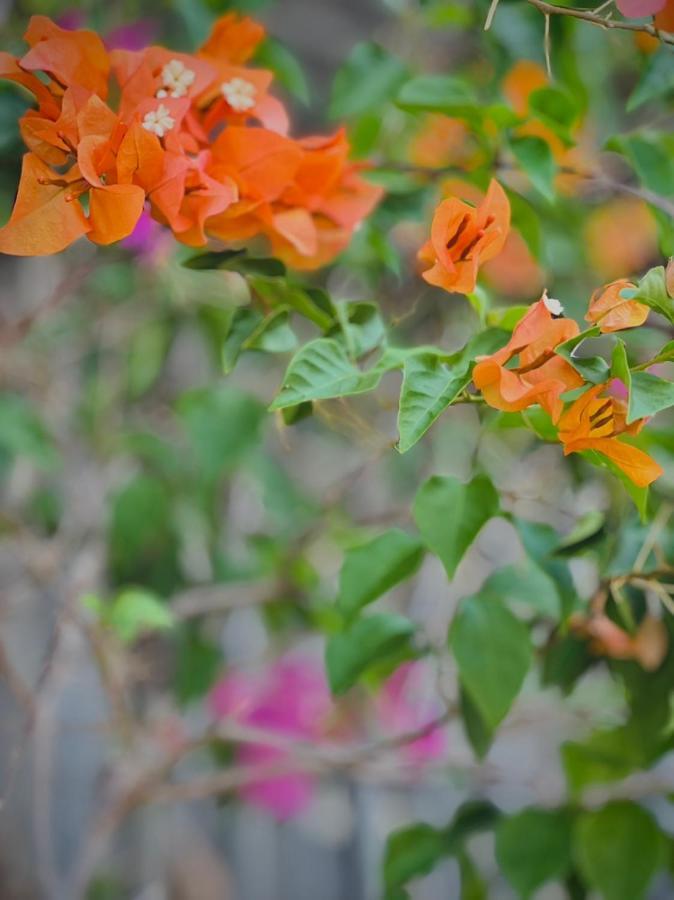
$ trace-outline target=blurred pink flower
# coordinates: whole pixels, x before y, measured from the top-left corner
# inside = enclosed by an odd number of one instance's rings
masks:
[[[332,708],[332,702],[321,666],[307,659],[285,656],[260,676],[249,676],[242,673],[231,673],[216,684],[208,700],[215,718],[231,718],[240,723],[301,740],[315,741],[320,739],[325,730],[325,722]],[[299,772],[258,780],[241,789],[241,797],[251,804],[268,810],[280,820],[292,817],[307,807],[313,796],[315,778],[305,773]],[[248,766],[265,766],[292,759],[292,754],[286,750],[261,744],[241,744],[237,751],[237,763]]]
[[[106,46],[110,49],[140,50],[151,44],[157,35],[157,23],[149,18],[143,18],[113,29],[103,36]],[[83,29],[87,27],[86,14],[80,10],[73,8],[66,11],[56,19],[56,23],[62,28],[69,30]]]
[[[150,18],[144,18],[128,24],[120,26],[107,33],[104,38],[106,46],[110,49],[140,50],[151,44],[157,37],[157,23]]]
[[[429,669],[424,661],[402,664],[383,685],[376,699],[376,707],[379,720],[386,734],[392,736],[419,729],[430,723],[442,713],[442,706],[430,688]],[[446,729],[438,727],[416,740],[401,747],[401,753],[410,763],[421,766],[430,761],[442,757],[447,749]]]
[[[663,9],[667,0],[616,0],[616,4],[620,12],[626,17],[635,18],[643,17],[653,15]]]
[[[173,244],[171,233],[151,217],[149,210],[145,209],[141,215],[132,233],[126,238],[121,241],[121,246],[135,254],[143,261],[153,265],[160,264],[168,254]]]
[[[275,662],[265,672],[255,675],[239,672],[228,673],[212,689],[208,702],[213,716],[221,720],[229,719],[241,724],[300,741],[321,742],[354,739],[352,720],[339,719],[326,682],[322,666],[315,660],[289,655]],[[441,714],[441,706],[430,688],[430,673],[425,663],[421,661],[403,665],[383,684],[371,707],[363,711],[364,722],[372,721],[380,736],[391,737],[421,728]],[[268,811],[281,821],[301,813],[313,799],[316,778],[304,772],[292,772],[252,781],[239,792],[243,800]],[[400,757],[417,769],[445,754],[446,734],[444,728],[434,728],[427,734],[400,748]],[[292,760],[292,750],[261,743],[241,743],[236,746],[236,763],[246,766],[264,768]]]

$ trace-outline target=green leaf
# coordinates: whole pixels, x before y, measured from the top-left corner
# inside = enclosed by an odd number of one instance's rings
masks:
[[[175,622],[170,610],[157,595],[148,591],[131,588],[120,592],[110,605],[104,608],[102,620],[115,632],[122,642],[133,643],[139,636],[153,631],[170,629],[174,626]]]
[[[298,351],[291,361],[286,372],[281,390],[270,406],[272,411],[308,401],[321,400],[359,394],[375,389],[387,368],[389,362],[382,357],[370,370],[363,371],[356,366],[348,356],[342,343],[333,338],[320,338],[308,343]]]
[[[187,433],[202,475],[207,479],[214,479],[236,467],[244,461],[251,448],[257,443],[264,415],[264,407],[252,396],[226,385],[217,385],[213,387],[196,389],[185,393],[179,398],[177,405],[178,414]]]
[[[398,529],[392,529],[364,544],[348,550],[341,570],[339,592],[336,602],[337,606],[344,616],[351,617],[364,606],[370,603],[399,583],[412,575],[418,568],[423,558],[425,548],[419,539]]]
[[[182,265],[189,269],[198,270],[221,269],[236,271],[244,275],[281,276],[285,274],[286,270],[285,266],[279,259],[263,257],[248,257],[246,249],[235,250],[211,251],[194,255],[183,261]]]
[[[549,127],[564,141],[568,144],[572,143],[569,132],[578,117],[579,110],[574,97],[571,93],[558,87],[546,86],[533,91],[529,97],[528,103],[530,112]]]
[[[381,106],[393,97],[406,77],[407,70],[404,64],[375,42],[364,42],[356,45],[347,60],[337,73],[333,81],[332,94],[329,107],[329,116],[334,119],[352,118],[374,110],[381,113]]]
[[[634,299],[648,306],[665,317],[674,324],[674,302],[667,292],[665,270],[663,266],[651,268],[639,282],[636,289],[624,289],[620,294],[627,299]]]
[[[652,416],[663,410],[674,406],[674,383],[645,372],[633,372],[631,376],[631,386],[629,398],[629,408],[627,420],[628,424],[644,417]]]
[[[629,393],[631,386],[631,374],[627,354],[626,345],[622,339],[617,339],[612,353],[611,370],[611,377],[621,380]]]
[[[536,613],[555,618],[560,616],[560,599],[554,581],[533,562],[528,559],[526,562],[502,567],[491,574],[484,584],[482,590],[517,608],[522,605]]]
[[[387,840],[384,862],[384,879],[388,889],[404,885],[412,879],[425,875],[432,871],[445,854],[445,842],[442,830],[424,823],[417,823],[392,833]]]
[[[524,899],[531,897],[539,887],[549,881],[563,879],[571,867],[571,818],[566,810],[547,810],[531,808],[501,820],[497,828],[495,849],[497,861],[507,879]]]
[[[577,353],[584,341],[600,336],[599,326],[594,325],[556,347],[554,351],[568,361],[572,367],[582,375],[585,380],[595,384],[603,383],[607,380],[610,369],[609,364],[600,356],[588,357],[578,357]]]
[[[398,419],[399,438],[397,448],[402,454],[412,448],[444,411],[470,383],[472,368],[476,356],[490,353],[504,343],[504,331],[494,328],[480,333],[461,350],[449,355],[430,350],[411,354],[404,360]]]
[[[492,744],[495,730],[489,726],[464,688],[460,687],[459,695],[461,716],[465,733],[474,752],[478,759],[484,759]]]
[[[555,557],[554,554],[559,542],[559,537],[552,527],[539,522],[534,523],[515,518],[513,523],[521,539],[527,555],[552,579],[562,602],[564,618],[579,607],[580,603],[567,563],[561,559]]]
[[[442,413],[470,383],[471,376],[469,364],[463,360],[455,365],[446,362],[442,357],[432,353],[411,356],[404,364],[399,406],[398,419],[399,440],[396,446],[399,452],[404,453],[413,447]]]
[[[180,581],[178,558],[179,548],[178,539],[172,519],[172,499],[166,486],[158,479],[140,475],[127,484],[112,500],[112,510],[108,533],[108,568],[111,582],[115,585],[133,584],[145,586],[160,594],[164,595],[172,591]]]
[[[528,176],[533,186],[548,200],[553,200],[555,196],[554,186],[553,182],[557,171],[557,167],[548,143],[542,139],[537,137],[525,136],[527,137],[511,138],[510,147],[515,157],[523,170]]]
[[[359,301],[340,301],[335,306],[338,324],[327,336],[332,337],[337,335],[343,337],[345,346],[350,357],[355,360],[377,348],[385,342],[386,329],[377,303]]]
[[[147,323],[137,329],[131,340],[129,351],[127,370],[127,382],[130,393],[134,397],[140,397],[151,387],[158,377],[170,346],[172,337],[172,330],[169,322],[159,319]]]
[[[414,633],[415,627],[410,620],[398,615],[381,613],[359,618],[342,632],[331,636],[328,641],[326,649],[326,668],[331,689],[334,694],[342,694],[348,690],[371,665],[378,663],[398,654]]]
[[[384,858],[384,880],[388,891],[404,886],[411,880],[429,873],[442,858],[461,853],[466,841],[474,834],[491,828],[498,819],[499,812],[490,802],[474,801],[462,805],[445,828],[437,828],[424,823],[416,823],[393,832],[387,840]]]
[[[223,662],[221,651],[216,643],[204,637],[195,623],[188,623],[176,631],[176,656],[175,691],[178,701],[183,705],[202,698],[214,684],[222,668]]]
[[[248,277],[248,283],[254,291],[267,305],[276,307],[291,308],[324,330],[331,328],[334,321],[334,311],[329,296],[321,289],[298,285],[290,282],[287,278],[269,277],[256,275]]]
[[[488,900],[488,887],[486,882],[479,872],[472,859],[465,851],[461,851],[458,855],[459,870],[461,883],[460,894],[459,900]]]
[[[283,44],[268,36],[259,48],[255,52],[255,62],[273,71],[281,85],[290,93],[307,106],[310,101],[310,92],[307,80],[302,67],[296,56]]]
[[[558,544],[555,550],[555,555],[575,555],[604,535],[606,517],[604,513],[599,510],[590,510],[579,519],[572,529]]]
[[[32,459],[35,464],[46,470],[56,465],[58,458],[54,444],[43,424],[25,400],[17,395],[6,393],[0,393],[0,450],[12,456],[22,456]]]
[[[515,618],[499,598],[487,593],[481,593],[462,600],[450,629],[449,643],[458,666],[461,683],[489,727],[495,729],[507,714],[521,687],[532,660],[532,648],[528,630],[524,624]]]
[[[604,900],[639,900],[644,897],[659,864],[662,842],[662,836],[652,816],[642,808],[631,802],[620,801],[609,804],[599,810],[582,814],[577,823],[574,834],[575,852],[581,870],[588,882],[600,892]]]
[[[470,86],[466,81],[450,75],[422,75],[410,79],[403,85],[396,99],[396,104],[407,111],[436,112],[459,116],[476,116],[480,111],[480,107]]]
[[[289,323],[290,319],[289,309],[279,307],[263,318],[244,341],[242,346],[244,350],[254,350],[274,353],[291,352],[297,345],[297,339]]]
[[[479,475],[466,485],[453,477],[433,476],[422,485],[415,498],[413,512],[415,522],[428,546],[441,560],[450,579],[454,574],[465,553],[485,523],[499,512],[499,500],[497,492],[489,479],[483,475]]]
[[[674,90],[674,67],[671,49],[667,47],[662,47],[652,55],[643,71],[639,80],[627,102],[627,111],[631,112],[645,103],[665,96]]]

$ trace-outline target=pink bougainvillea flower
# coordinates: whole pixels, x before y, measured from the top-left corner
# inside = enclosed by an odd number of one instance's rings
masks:
[[[431,690],[428,677],[429,673],[424,661],[404,663],[385,682],[375,700],[377,716],[387,735],[393,736],[417,730],[434,721],[442,713],[442,705]],[[436,727],[423,736],[401,748],[401,754],[407,761],[416,766],[421,766],[444,755],[447,748],[447,736],[444,728]]]
[[[629,18],[637,18],[654,15],[659,12],[665,7],[667,0],[616,0],[616,4],[620,12],[625,16]]]
[[[286,656],[258,677],[237,673],[229,674],[216,684],[209,698],[210,708],[217,719],[230,718],[239,723],[299,740],[314,741],[321,739],[332,703],[321,665],[305,658]],[[242,798],[251,804],[267,810],[281,821],[303,812],[313,797],[315,778],[299,771],[252,781],[240,791]],[[292,760],[292,754],[284,749],[259,743],[241,744],[237,750],[237,762],[244,765],[263,767]]]

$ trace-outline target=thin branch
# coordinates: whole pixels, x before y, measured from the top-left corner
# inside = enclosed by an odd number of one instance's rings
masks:
[[[499,4],[500,0],[492,0],[487,16],[484,26],[485,31],[489,30],[492,24],[497,8]]]
[[[674,35],[662,32],[651,24],[629,22],[622,20],[616,20],[598,15],[596,11],[587,10],[570,7],[561,7],[543,0],[527,0],[528,3],[547,16],[558,15],[575,18],[605,29],[614,29],[647,34],[665,44],[674,45]]]

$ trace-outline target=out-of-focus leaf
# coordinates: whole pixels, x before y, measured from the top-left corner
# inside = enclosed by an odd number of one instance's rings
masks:
[[[548,200],[553,200],[555,196],[554,186],[553,182],[557,171],[557,167],[550,148],[547,142],[540,138],[531,136],[511,138],[510,147],[515,157],[523,170],[528,176],[533,186]]]
[[[58,456],[52,439],[38,417],[25,400],[13,394],[0,392],[0,450],[12,456],[25,456],[41,467],[47,469],[51,468],[58,462]]]
[[[188,391],[180,397],[177,406],[178,414],[188,435],[201,472],[206,479],[213,479],[225,472],[230,471],[242,462],[249,451],[257,442],[262,421],[264,417],[264,407],[252,396],[224,385]]]
[[[571,847],[571,817],[566,810],[549,810],[530,808],[509,817],[501,819],[496,831],[496,856],[500,867],[508,880],[523,898],[529,898],[545,883],[552,880],[562,880],[572,866]]]
[[[331,636],[328,641],[326,649],[326,668],[331,689],[334,694],[341,694],[347,691],[369,667],[399,653],[413,635],[415,627],[410,620],[399,615],[380,613],[357,619],[342,632]]]
[[[462,600],[450,629],[449,644],[458,666],[461,683],[489,727],[496,728],[508,712],[521,687],[532,660],[532,647],[527,627],[513,616],[499,598],[484,592]]]
[[[473,91],[467,82],[454,76],[446,75],[422,75],[411,79],[403,85],[396,99],[397,106],[409,111],[446,113],[447,115],[476,117],[481,112]]]
[[[111,518],[108,533],[108,564],[112,583],[117,585],[134,584],[145,587],[163,595],[172,591],[180,581],[178,558],[179,546],[172,515],[172,501],[168,490],[162,482],[149,476],[140,475],[134,479],[113,498]]]
[[[625,801],[615,801],[598,810],[586,812],[579,817],[574,833],[575,853],[584,876],[591,885],[597,888],[605,900],[639,900],[644,897],[660,862],[662,835],[652,815],[636,804]]]
[[[662,98],[674,90],[674,67],[670,48],[662,46],[657,52],[652,55],[642,73],[638,83],[635,87],[627,102],[627,110],[630,112],[647,102]]]
[[[489,479],[483,475],[478,475],[470,482],[465,484],[452,477],[433,476],[422,485],[415,498],[413,510],[415,522],[428,546],[441,560],[450,579],[454,574],[465,553],[485,523],[499,512],[499,500],[497,492]]]
[[[398,529],[392,529],[366,543],[348,550],[341,570],[339,592],[336,602],[337,606],[346,617],[352,616],[363,607],[414,573],[422,562],[425,548],[419,539]]]
[[[475,801],[463,804],[445,828],[437,828],[424,823],[416,823],[393,832],[387,840],[384,858],[384,880],[388,891],[403,886],[413,879],[429,873],[442,859],[462,852],[465,843],[474,834],[492,828],[499,817],[499,811],[489,802]]]
[[[350,118],[375,110],[380,113],[382,105],[392,98],[406,77],[407,71],[403,63],[378,44],[374,42],[364,42],[356,45],[348,58],[334,78],[329,109],[329,116],[334,119]]]
[[[290,93],[307,106],[310,101],[310,92],[307,80],[302,67],[296,56],[283,44],[268,36],[256,51],[255,58],[256,62],[274,72],[280,84]]]

